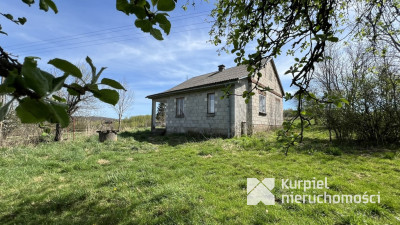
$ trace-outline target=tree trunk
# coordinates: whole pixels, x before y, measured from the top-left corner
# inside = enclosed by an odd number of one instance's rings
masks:
[[[62,129],[60,124],[58,122],[56,125],[56,130],[55,134],[54,141],[61,141],[62,139]]]
[[[3,120],[1,120],[0,123],[0,145],[2,145],[3,139]],[[5,102],[5,100],[4,102],[5,97],[6,96],[2,95],[0,97],[0,103],[1,103],[0,105],[3,106]],[[4,77],[1,77],[1,81],[0,84],[3,84],[4,80]]]
[[[121,121],[122,115],[119,115],[118,122],[118,131],[120,131],[121,125]]]

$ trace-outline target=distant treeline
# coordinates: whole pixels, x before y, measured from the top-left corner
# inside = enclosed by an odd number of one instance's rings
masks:
[[[128,128],[145,127],[150,127],[151,125],[151,115],[139,115],[137,116],[133,116],[129,118],[123,119],[122,124],[123,127]]]

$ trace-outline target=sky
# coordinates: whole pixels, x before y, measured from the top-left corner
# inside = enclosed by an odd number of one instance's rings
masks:
[[[189,7],[186,12],[178,6],[173,12],[169,13],[172,25],[170,35],[164,37],[164,41],[159,41],[134,26],[135,17],[127,15],[115,9],[115,0],[104,1],[92,0],[79,1],[75,0],[68,1],[54,0],[59,10],[57,15],[50,10],[46,12],[39,10],[38,2],[30,6],[18,1],[0,1],[1,13],[11,13],[15,17],[26,17],[28,21],[25,25],[21,26],[1,18],[0,23],[8,36],[0,34],[0,44],[6,51],[18,56],[21,63],[26,56],[40,56],[39,65],[42,69],[50,71],[54,68],[46,63],[53,58],[62,58],[76,64],[85,62],[86,55],[92,59],[96,67],[108,67],[101,76],[126,82],[129,90],[133,90],[135,98],[134,104],[124,117],[139,115],[151,114],[151,101],[146,96],[167,90],[189,78],[218,70],[219,64],[224,64],[227,68],[235,66],[234,55],[225,53],[218,54],[217,50],[222,46],[215,46],[208,42],[212,18],[208,16],[215,5],[211,2],[198,1],[194,7]],[[283,74],[294,61],[292,57],[283,55],[274,59],[285,92],[294,92],[294,88],[290,86],[291,76]],[[116,118],[118,116],[109,105],[103,103],[93,115]],[[293,107],[290,103],[284,101],[284,108]]]

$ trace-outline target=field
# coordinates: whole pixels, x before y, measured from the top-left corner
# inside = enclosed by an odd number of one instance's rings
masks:
[[[74,142],[53,143],[0,149],[0,224],[268,224],[400,224],[400,147],[390,146],[377,148],[346,143],[328,143],[326,131],[318,130],[308,132],[304,143],[290,150],[288,157],[282,153],[274,133],[240,138],[226,139],[184,135],[152,136],[147,129],[121,133],[117,143],[98,143],[96,137],[83,137]],[[303,190],[288,190],[281,187],[280,179],[309,180],[314,178],[318,180],[328,179],[329,190],[314,190],[318,194],[326,191],[330,194],[380,194],[380,203],[356,204],[313,204],[283,203],[278,196],[292,192],[303,195]],[[257,178],[261,180],[268,177],[278,179],[273,192],[277,197],[275,205],[267,206],[261,203],[256,206],[246,205],[247,191],[247,178]]]

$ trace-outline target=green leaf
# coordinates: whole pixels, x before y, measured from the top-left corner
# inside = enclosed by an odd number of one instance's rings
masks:
[[[96,83],[97,81],[104,70],[108,68],[106,67],[102,67],[98,73],[97,73],[95,81]]]
[[[66,101],[66,99],[58,96],[56,95],[52,95],[52,96],[56,101],[63,102],[65,103]]]
[[[91,92],[95,95],[93,96],[106,103],[108,103],[114,105],[118,103],[119,99],[119,95],[117,91],[109,89],[100,89],[102,90],[93,91]]]
[[[67,90],[68,94],[74,96],[78,96],[79,94],[79,92],[78,92],[73,89],[68,88]]]
[[[162,28],[164,32],[168,35],[170,33],[171,25],[170,21],[167,19],[165,15],[161,14],[157,14],[155,17],[156,22],[158,22],[160,27],[161,28]]]
[[[136,6],[132,6],[131,12],[135,14],[135,16],[139,19],[145,19],[147,15],[144,7]]]
[[[130,5],[127,0],[117,0],[116,3],[116,9],[125,13],[128,15],[129,15],[129,9]]]
[[[50,8],[55,12],[53,13],[58,13],[58,10],[55,3],[51,0],[40,0],[40,1],[39,5],[41,10],[43,10],[47,12],[50,6]]]
[[[106,78],[103,78],[101,82],[101,84],[107,85],[116,89],[121,89],[126,91],[126,89],[118,82],[114,80]]]
[[[10,101],[4,105],[0,107],[0,121],[3,121],[5,117],[6,116],[10,106],[13,101],[12,99],[11,101]]]
[[[26,23],[27,19],[25,17],[22,17],[18,18],[19,23],[22,25],[24,25]]]
[[[51,92],[56,92],[60,90],[63,86],[65,81],[68,76],[68,74],[63,75],[65,76],[54,78],[52,84],[52,88]]]
[[[94,66],[92,61],[90,57],[88,55],[86,58],[86,62],[88,63],[91,68],[92,72],[92,76],[91,83],[93,84],[97,82],[96,75],[96,70],[97,70],[95,66]]]
[[[136,19],[135,22],[135,26],[139,28],[144,32],[150,32],[152,28],[152,25],[150,21],[148,20]]]
[[[0,84],[0,95],[2,95],[12,93],[16,90],[14,87],[10,87],[6,85],[2,84],[1,86]]]
[[[340,101],[348,105],[349,103],[349,101],[347,99],[343,98],[341,98]]]
[[[150,34],[155,38],[158,40],[163,40],[163,38],[160,30],[155,28],[153,28],[150,30]]]
[[[29,5],[29,6],[34,3],[34,0],[22,0],[24,3]]]
[[[342,108],[343,105],[341,101],[335,101],[335,105],[339,108]]]
[[[45,71],[41,71],[42,76],[47,80],[47,84],[48,84],[47,90],[50,92],[53,92],[50,90],[53,90],[53,82],[55,78],[53,75]]]
[[[46,120],[52,123],[61,123],[59,124],[63,127],[67,127],[69,123],[69,116],[66,110],[67,110],[67,106],[65,104],[56,102],[50,101],[50,103],[46,104],[48,108],[50,113],[50,117]]]
[[[95,92],[93,91],[98,91],[99,89],[97,84],[91,84],[87,85],[87,87],[89,90],[90,91]]]
[[[23,99],[22,99],[16,109],[16,113],[17,115],[20,119],[22,123],[36,123],[46,121],[46,118],[48,118],[49,114],[48,108],[46,106],[41,100],[29,99],[31,98],[27,97]]]
[[[78,78],[82,78],[82,74],[78,67],[77,67],[71,63],[65,60],[57,58],[56,58],[49,61],[48,64],[50,64],[63,71],[66,73]]]
[[[66,104],[59,103],[54,101],[44,102],[43,100],[31,99],[28,96],[20,101],[19,105],[16,109],[17,116],[20,118],[22,123],[35,123],[47,121],[51,123],[60,123],[62,127],[68,126],[69,122],[69,117],[66,110],[67,108]]]
[[[40,96],[45,96],[46,94],[49,90],[49,86],[48,81],[44,76],[39,68],[37,68],[37,63],[34,57],[26,57],[23,65],[21,71],[22,74],[26,85],[34,91]]]
[[[339,40],[339,38],[337,37],[332,36],[326,39],[329,41],[332,42],[338,42]]]
[[[45,2],[54,12],[55,13],[56,13],[57,15],[58,11],[56,4],[51,0],[45,0]]]
[[[174,10],[175,6],[175,4],[174,0],[159,0],[157,4],[157,9],[160,11],[170,11]]]
[[[77,96],[84,92],[84,88],[78,84],[77,83],[73,83],[69,85],[72,88],[67,88],[68,93],[71,95]]]
[[[13,16],[10,14],[3,14],[3,16],[10,20],[13,20]]]
[[[46,0],[40,0],[40,1],[39,5],[41,10],[43,10],[47,12],[49,8],[48,4],[44,1]]]

